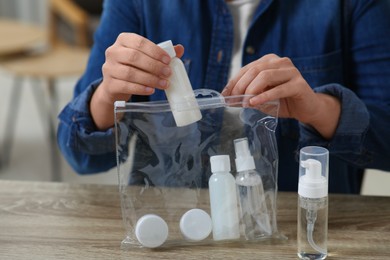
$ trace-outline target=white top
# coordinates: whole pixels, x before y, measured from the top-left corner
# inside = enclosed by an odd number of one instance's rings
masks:
[[[234,139],[234,145],[236,156],[235,162],[236,164],[236,168],[237,172],[241,172],[251,170],[255,170],[255,164],[254,159],[250,152],[249,148],[248,139],[246,138],[242,138],[238,139]]]
[[[195,208],[188,211],[181,217],[180,222],[180,229],[184,237],[189,240],[194,241],[200,241],[208,237],[212,230],[212,221],[210,215],[206,212],[204,210]]]
[[[301,167],[305,168],[305,175],[300,176],[299,180],[298,189],[298,194],[303,197],[316,199],[317,198],[322,198],[328,196],[328,186],[327,179],[323,176],[321,171],[322,167],[321,162],[317,160],[313,159],[309,159],[300,162]]]
[[[168,53],[171,58],[172,58],[176,56],[176,52],[175,52],[173,44],[171,40],[169,40],[158,44],[158,46]]]
[[[246,36],[256,8],[260,2],[260,0],[234,0],[232,1],[227,1],[227,4],[230,10],[233,17],[234,29],[234,40],[232,58],[231,65],[229,73],[229,78],[231,78],[237,74],[240,69],[242,65],[243,46],[245,41]]]
[[[142,245],[149,248],[153,248],[161,246],[166,240],[168,236],[168,226],[166,222],[160,217],[156,215],[152,214],[147,214],[142,217],[137,221],[135,229],[135,233],[138,240]]]
[[[230,157],[227,155],[218,155],[214,156],[211,156],[210,159],[211,169],[212,173],[220,172],[225,173],[230,173],[231,168],[230,163]]]

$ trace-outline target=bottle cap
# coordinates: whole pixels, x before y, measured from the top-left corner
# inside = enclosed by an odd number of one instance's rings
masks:
[[[234,144],[236,156],[235,162],[236,164],[236,168],[237,172],[240,172],[249,170],[253,170],[256,168],[255,165],[254,159],[250,152],[247,138],[242,138],[234,140]]]
[[[299,174],[298,193],[300,196],[308,198],[322,198],[327,196],[328,192],[328,178],[329,156],[329,151],[325,148],[317,146],[309,146],[303,147],[300,151],[300,156],[299,163],[300,161]]]
[[[210,158],[211,170],[213,173],[218,172],[230,172],[231,168],[230,163],[230,159],[228,155],[217,155],[215,156],[211,156]]]
[[[321,174],[321,170],[322,166],[320,161],[313,159],[308,159],[301,162],[301,167],[305,168],[306,173],[299,178],[298,192],[301,196],[309,198],[321,198],[327,196],[328,187],[327,183],[327,179]]]
[[[175,57],[176,55],[176,54],[173,44],[171,40],[169,40],[158,44],[158,46],[168,53],[171,58]]]
[[[147,214],[142,217],[137,221],[135,229],[135,234],[139,242],[144,246],[149,248],[153,248],[161,246],[166,240],[168,236],[168,226],[166,222],[160,217],[156,215],[152,214]]]
[[[204,239],[208,237],[211,232],[212,228],[212,223],[211,218],[209,214],[203,210],[199,209],[191,209],[182,216],[180,220],[180,228],[183,235],[186,239],[194,241],[199,241]]]

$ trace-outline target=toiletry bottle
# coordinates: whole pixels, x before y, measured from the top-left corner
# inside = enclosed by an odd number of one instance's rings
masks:
[[[300,165],[298,191],[298,225],[297,229],[298,255],[300,259],[325,259],[327,256],[327,241],[328,219],[328,158],[329,154],[327,149],[321,147],[309,146],[301,149],[300,154]]]
[[[191,124],[200,120],[202,116],[197,102],[189,79],[186,71],[184,65],[180,59],[176,57],[176,53],[173,46],[172,42],[170,40],[157,44],[170,55],[171,59],[170,66],[172,70],[172,74],[169,80],[169,87],[165,91],[166,95],[172,111],[176,124],[179,127]]]
[[[212,174],[209,180],[209,189],[212,225],[213,240],[224,240],[237,239],[240,237],[239,228],[239,217],[235,181],[233,176],[230,172],[231,169],[230,164],[230,160],[228,155],[219,155],[210,157],[211,168]]]
[[[248,240],[258,239],[272,234],[271,224],[264,193],[263,185],[260,174],[255,171],[255,163],[253,157],[250,152],[247,138],[242,138],[234,140],[234,144],[236,156],[235,160],[237,173],[236,178],[237,191],[240,207],[241,223],[243,227],[245,238]]]

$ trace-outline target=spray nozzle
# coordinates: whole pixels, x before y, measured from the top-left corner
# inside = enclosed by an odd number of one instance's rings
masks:
[[[251,154],[250,152],[247,138],[242,138],[234,140],[235,151],[236,155],[237,158],[242,157],[246,157],[251,156]]]
[[[250,152],[247,138],[242,138],[234,140],[234,144],[236,157],[235,161],[237,170],[237,172],[245,171],[249,170],[253,170],[256,168],[255,165],[253,157]]]
[[[308,159],[300,162],[300,166],[304,169],[305,174],[301,175],[299,179],[298,192],[301,196],[311,198],[319,198],[327,196],[328,190],[327,178],[322,175],[322,163],[318,160],[312,159]]]
[[[310,181],[321,180],[322,175],[321,174],[321,162],[317,160],[313,159],[308,159],[306,160],[301,162],[301,165],[304,169],[305,167],[305,175],[307,179],[306,181]]]

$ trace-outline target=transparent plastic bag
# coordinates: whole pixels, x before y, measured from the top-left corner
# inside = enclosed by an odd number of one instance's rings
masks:
[[[210,156],[229,155],[232,175],[236,176],[234,140],[247,137],[250,152],[254,159],[256,170],[261,177],[270,228],[269,232],[260,237],[249,238],[244,234],[243,215],[239,214],[240,226],[240,237],[234,240],[244,243],[249,240],[261,240],[279,236],[276,217],[278,151],[275,136],[275,129],[277,125],[278,102],[270,102],[255,108],[249,108],[248,101],[251,96],[246,95],[225,97],[211,90],[196,90],[197,102],[202,115],[202,119],[187,126],[177,127],[172,114],[172,110],[167,101],[127,103],[119,101],[115,103],[117,159],[122,212],[126,235],[122,243],[122,248],[143,247],[156,247],[143,243],[140,233],[146,232],[138,226],[144,217],[156,216],[167,225],[163,229],[165,236],[157,246],[170,247],[180,245],[212,244],[226,241],[214,241],[212,232],[201,239],[194,239],[183,233],[183,217],[192,209],[199,209],[211,216],[208,182],[211,175]],[[205,229],[207,221],[198,226],[195,231]],[[155,236],[161,235],[160,225],[156,230]],[[150,229],[159,223],[145,224]],[[224,198],[220,198],[223,204]]]

